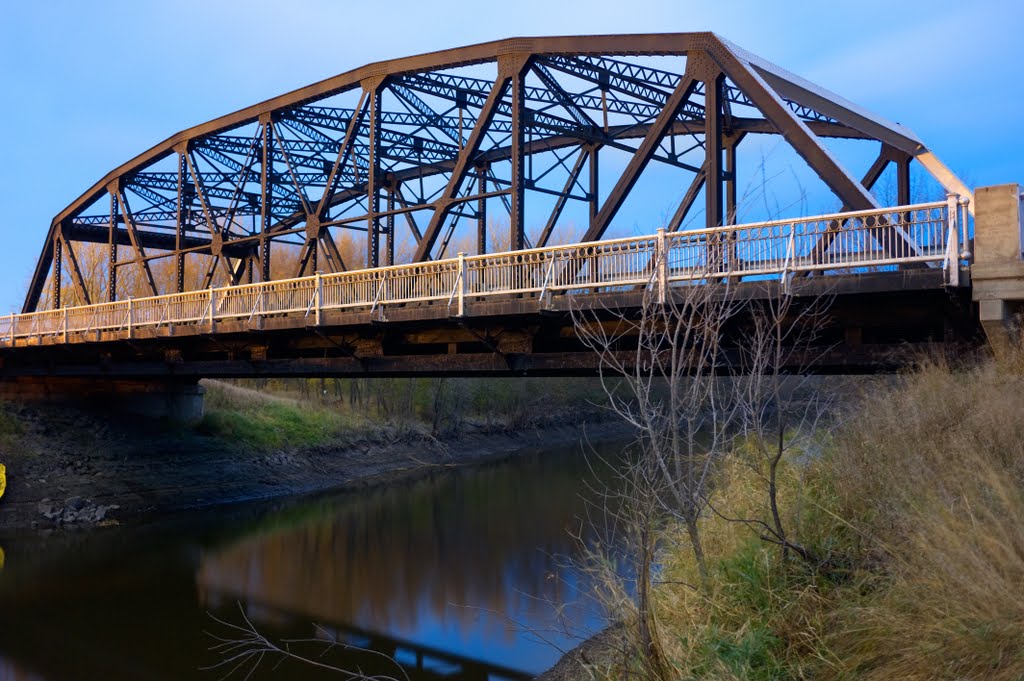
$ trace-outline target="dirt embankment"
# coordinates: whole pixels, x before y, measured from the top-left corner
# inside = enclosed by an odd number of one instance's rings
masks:
[[[609,677],[616,666],[620,666],[623,655],[623,629],[621,625],[612,625],[582,642],[575,648],[564,654],[557,663],[548,670],[536,677],[535,681],[579,681]]]
[[[361,431],[321,444],[255,452],[225,440],[145,421],[117,422],[99,415],[72,410],[60,412],[6,405],[6,426],[0,422],[0,460],[8,466],[8,489],[0,504],[0,534],[45,528],[95,526],[158,516],[184,510],[327,491],[507,457],[541,447],[573,445],[585,434],[595,440],[624,435],[621,424],[611,422],[557,426],[509,432],[470,428],[444,443],[416,430],[382,426],[375,431]]]

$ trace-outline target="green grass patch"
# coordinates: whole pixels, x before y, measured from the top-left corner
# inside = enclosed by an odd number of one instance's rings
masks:
[[[312,445],[327,442],[351,429],[350,419],[342,414],[308,403],[262,394],[256,391],[211,381],[206,383],[207,392],[204,418],[196,427],[197,432],[258,450],[272,449],[288,446]]]

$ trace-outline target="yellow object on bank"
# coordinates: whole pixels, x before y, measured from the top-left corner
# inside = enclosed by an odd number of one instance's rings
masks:
[[[0,464],[0,497],[1,499],[5,491],[6,485],[6,469],[4,464]]]

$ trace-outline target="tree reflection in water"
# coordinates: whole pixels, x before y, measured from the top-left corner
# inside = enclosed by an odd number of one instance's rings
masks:
[[[498,663],[537,672],[557,657],[557,651],[530,640],[524,629],[538,632],[569,648],[575,643],[560,632],[553,608],[573,602],[566,616],[577,626],[599,627],[597,610],[579,595],[587,587],[566,563],[578,548],[570,533],[578,532],[585,508],[583,477],[591,475],[581,456],[532,457],[528,464],[496,465],[358,492],[307,511],[305,515],[256,532],[225,547],[202,553],[197,575],[200,600],[213,610],[225,610],[237,599],[250,605],[250,614],[270,628],[282,625],[281,612],[312,621],[356,627]]]

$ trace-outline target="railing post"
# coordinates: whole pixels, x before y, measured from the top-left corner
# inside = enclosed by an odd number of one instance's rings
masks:
[[[959,195],[950,193],[947,197],[947,238],[946,261],[946,273],[947,285],[953,287],[959,286],[959,259],[960,255],[959,242],[959,227],[957,218],[959,203]]]
[[[968,209],[970,197],[960,197],[960,245],[962,249],[959,257],[969,265],[973,255],[969,247],[968,220],[969,213]]]
[[[780,283],[783,294],[789,294],[789,284],[788,271],[792,263],[795,262],[795,241],[797,226],[795,221],[789,225],[790,231],[787,241],[787,245],[786,254],[784,258]]]
[[[556,258],[554,251],[546,250],[543,254],[543,261],[546,265],[544,268],[545,272],[539,299],[540,308],[543,309],[545,306],[545,299],[547,299],[549,309],[551,305],[551,291],[549,291],[549,286],[552,282],[552,277]]]
[[[62,317],[63,335],[63,343],[67,345],[68,339],[68,317],[67,306],[62,308],[63,313]]]
[[[320,327],[321,323],[322,293],[322,273],[318,270],[315,274],[315,287],[314,291],[315,303],[315,324]]]
[[[215,329],[215,289],[212,285],[209,290],[210,330],[211,334]]]
[[[657,231],[656,247],[657,279],[657,299],[660,304],[664,304],[667,300],[668,278],[668,244],[665,227],[659,227]]]
[[[465,313],[465,295],[466,273],[466,252],[458,252],[458,272],[457,276],[458,298],[457,317],[463,317]]]
[[[133,338],[133,300],[130,296],[127,301],[127,325],[128,337],[129,339]]]

